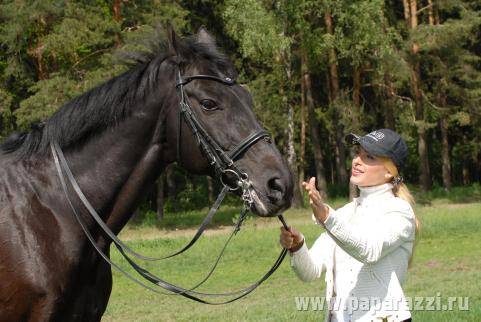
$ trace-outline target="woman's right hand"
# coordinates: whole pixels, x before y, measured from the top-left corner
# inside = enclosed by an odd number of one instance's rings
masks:
[[[299,250],[302,246],[304,242],[304,238],[302,234],[295,229],[291,227],[287,230],[283,227],[281,227],[280,242],[282,246],[292,252]]]

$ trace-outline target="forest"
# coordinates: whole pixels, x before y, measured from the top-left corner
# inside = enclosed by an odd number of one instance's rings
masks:
[[[315,176],[319,187],[326,198],[356,194],[349,183],[351,151],[343,139],[349,132],[364,134],[378,128],[390,128],[399,132],[410,147],[408,161],[401,173],[409,187],[425,192],[437,188],[449,190],[456,186],[480,185],[481,181],[481,2],[477,0],[404,0],[400,1],[362,0],[144,0],[75,0],[0,0],[0,141],[14,132],[28,131],[39,122],[44,121],[65,103],[78,95],[126,70],[119,58],[121,51],[139,46],[150,37],[165,37],[166,24],[171,23],[179,35],[189,36],[203,27],[214,36],[218,45],[232,60],[239,74],[238,81],[247,87],[253,96],[257,116],[285,157],[297,182],[293,202],[294,207],[304,206],[300,184],[306,177]],[[211,178],[190,176],[174,164],[169,166],[146,197],[141,209],[156,210],[161,217],[164,212],[198,209],[210,205],[220,184]]]

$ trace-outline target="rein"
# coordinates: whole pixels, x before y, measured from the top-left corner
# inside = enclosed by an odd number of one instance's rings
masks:
[[[84,195],[73,174],[58,143],[51,143],[50,146],[56,168],[64,193],[77,221],[92,245],[102,258],[132,281],[154,292],[169,295],[180,295],[200,303],[216,305],[230,303],[243,297],[250,293],[275,272],[287,254],[287,249],[283,248],[278,258],[268,272],[260,279],[248,287],[236,291],[221,293],[209,293],[193,291],[209,279],[216,268],[228,244],[239,230],[253,202],[251,193],[253,188],[247,174],[238,169],[234,162],[241,154],[262,139],[270,141],[270,136],[267,131],[261,130],[250,135],[229,151],[225,151],[207,132],[196,117],[191,107],[187,102],[188,98],[183,87],[193,80],[213,80],[229,86],[235,85],[235,80],[207,75],[196,75],[182,78],[179,70],[176,86],[178,90],[180,102],[179,123],[179,131],[177,144],[178,162],[181,163],[180,148],[181,124],[182,118],[192,131],[199,145],[213,167],[223,186],[216,200],[191,241],[179,250],[169,255],[161,257],[150,257],[139,254],[130,248],[116,236],[102,219]],[[188,289],[176,286],[158,277],[136,263],[129,255],[145,261],[157,261],[173,257],[182,253],[191,247],[200,237],[216,213],[227,193],[238,189],[242,189],[242,198],[244,203],[237,222],[231,234],[219,254],[210,271],[205,278],[194,286]],[[121,254],[140,276],[149,282],[166,290],[171,293],[161,292],[128,273],[117,264],[113,262],[97,244],[71,199],[69,194],[65,174],[69,183],[86,209],[105,234],[111,239]],[[213,302],[203,299],[197,296],[236,296],[226,301]],[[235,185],[231,185],[222,178],[232,176],[236,179]],[[281,214],[278,218],[286,229],[288,228]]]

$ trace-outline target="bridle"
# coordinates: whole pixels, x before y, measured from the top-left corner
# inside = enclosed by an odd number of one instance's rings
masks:
[[[183,87],[194,80],[211,80],[228,86],[232,86],[237,82],[233,79],[228,77],[220,77],[209,75],[197,75],[182,77],[178,69],[176,86],[180,102],[179,105],[179,114],[177,144],[177,162],[182,163],[181,148],[182,124],[182,119],[188,125],[196,139],[197,143],[209,161],[210,165],[214,167],[216,175],[224,186],[230,184],[222,179],[227,174],[234,176],[238,184],[237,186],[230,186],[230,190],[233,191],[243,187],[248,181],[248,175],[236,167],[234,161],[248,149],[259,141],[263,139],[268,142],[271,142],[270,134],[265,130],[254,132],[228,151],[224,150],[208,133],[204,128],[191,107],[188,102],[188,96]]]
[[[56,168],[66,198],[79,224],[92,245],[102,258],[134,282],[154,292],[169,295],[180,295],[205,304],[224,304],[232,302],[245,296],[250,293],[275,272],[282,262],[286,255],[288,249],[283,248],[278,258],[268,272],[260,279],[249,287],[237,291],[222,293],[209,293],[193,291],[210,277],[217,266],[228,244],[234,235],[239,231],[248,211],[253,203],[252,193],[253,189],[247,174],[239,169],[234,162],[242,154],[260,140],[271,140],[268,132],[262,129],[250,135],[231,149],[226,152],[208,133],[197,118],[192,108],[188,103],[188,97],[183,87],[193,80],[209,80],[216,81],[228,86],[234,85],[236,81],[228,77],[222,78],[209,75],[197,75],[182,77],[179,70],[176,85],[179,98],[179,129],[177,145],[177,160],[181,163],[181,146],[180,142],[182,122],[184,120],[194,135],[198,144],[213,167],[216,175],[222,184],[223,188],[209,212],[202,222],[198,230],[190,242],[178,251],[167,256],[155,258],[142,255],[134,251],[121,241],[116,236],[98,214],[83,193],[74,177],[59,145],[55,141],[50,145]],[[182,253],[191,247],[200,237],[212,219],[227,193],[239,189],[243,190],[241,197],[244,203],[236,224],[210,271],[205,278],[194,286],[188,289],[176,286],[156,276],[136,263],[131,256],[144,260],[151,261],[161,260],[173,257]],[[138,274],[149,282],[170,292],[164,293],[146,284],[126,271],[117,264],[113,262],[97,244],[94,238],[88,229],[85,221],[77,210],[69,195],[64,172],[70,184],[83,205],[101,228],[104,233],[110,238],[122,255]],[[228,300],[218,302],[208,301],[197,296],[235,296]],[[287,230],[289,228],[280,214],[278,218]],[[223,177],[229,177],[235,179],[234,185]]]

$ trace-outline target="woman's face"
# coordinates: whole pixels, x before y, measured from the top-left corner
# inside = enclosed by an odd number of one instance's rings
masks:
[[[378,157],[370,154],[361,147],[356,145],[354,152],[354,156],[352,161],[351,176],[350,180],[352,184],[361,187],[375,186],[389,182],[393,177],[384,166],[383,158]]]

